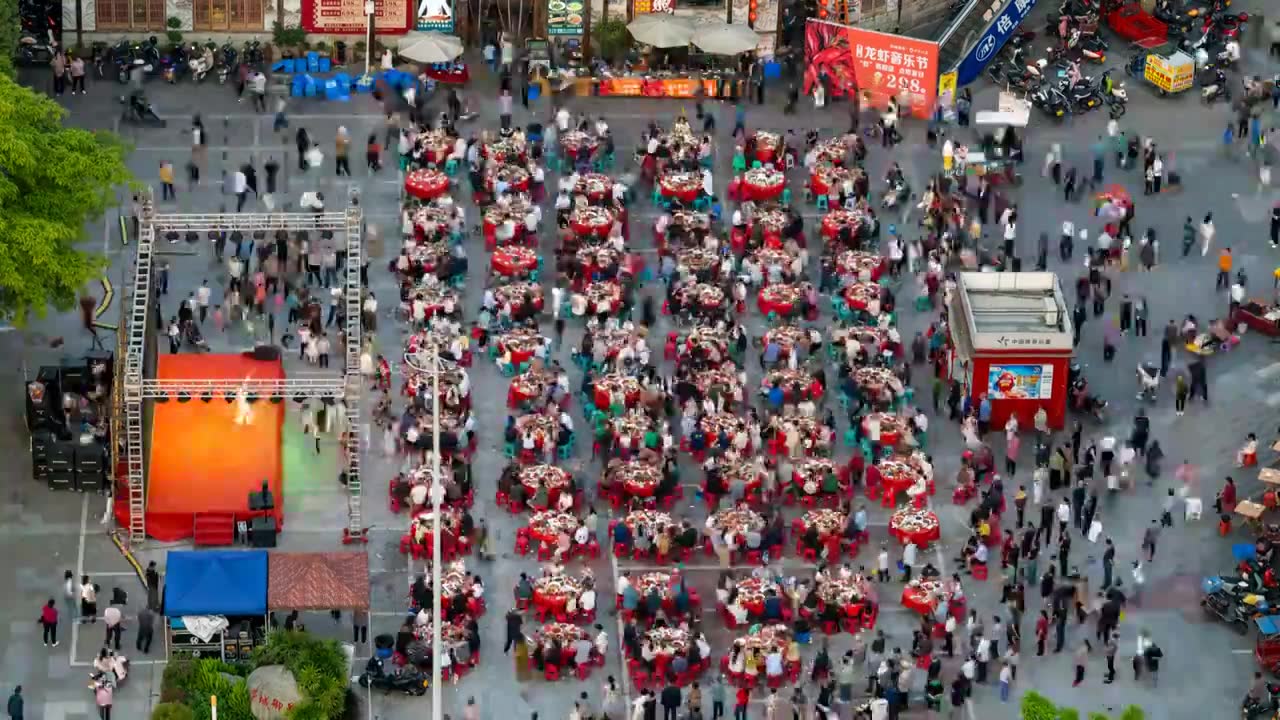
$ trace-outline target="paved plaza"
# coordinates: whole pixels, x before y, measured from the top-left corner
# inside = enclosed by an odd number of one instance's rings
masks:
[[[1135,191],[1135,233],[1153,227],[1161,244],[1159,264],[1151,273],[1112,273],[1114,293],[1147,297],[1152,336],[1122,339],[1115,360],[1103,362],[1101,323],[1090,319],[1077,352],[1093,389],[1111,402],[1109,426],[1086,423],[1086,439],[1127,435],[1135,403],[1134,368],[1141,359],[1159,357],[1159,328],[1190,313],[1205,320],[1226,314],[1227,298],[1214,290],[1215,257],[1180,257],[1182,219],[1213,211],[1220,245],[1231,246],[1255,296],[1269,296],[1280,257],[1267,243],[1267,216],[1280,193],[1259,187],[1254,162],[1221,147],[1221,133],[1231,117],[1223,105],[1204,106],[1194,97],[1162,98],[1129,80],[1130,107],[1121,128],[1156,138],[1185,180],[1181,192],[1142,197],[1140,171],[1107,168],[1105,178]],[[0,335],[0,388],[0,451],[8,457],[0,536],[6,550],[0,582],[0,684],[23,684],[28,718],[79,720],[95,714],[84,680],[102,626],[75,627],[56,650],[35,646],[37,609],[46,597],[58,596],[64,569],[130,589],[134,615],[143,595],[133,571],[105,534],[102,497],[54,493],[32,481],[22,417],[22,373],[90,346],[77,318],[69,314],[36,321],[27,329]],[[150,85],[147,92],[169,124],[164,130],[120,127],[117,99],[122,86],[99,80],[85,96],[63,98],[75,127],[117,130],[135,146],[128,162],[140,182],[156,185],[163,160],[181,169],[189,158],[190,117],[199,112],[209,132],[209,165],[201,186],[189,192],[180,180],[176,202],[158,203],[158,212],[211,212],[234,208],[235,196],[220,185],[243,162],[280,161],[282,201],[295,204],[303,191],[322,190],[335,210],[349,187],[358,187],[366,220],[385,230],[383,247],[371,247],[370,288],[381,301],[376,347],[390,358],[399,357],[407,326],[392,315],[397,282],[387,268],[398,247],[401,180],[393,167],[371,174],[357,161],[353,178],[334,178],[331,147],[339,126],[345,126],[356,144],[385,128],[379,106],[365,95],[346,103],[291,100],[289,132],[272,133],[272,118],[236,101],[230,86]],[[1114,712],[1134,702],[1154,718],[1232,717],[1253,673],[1252,640],[1206,619],[1198,606],[1200,576],[1225,569],[1242,531],[1223,539],[1211,518],[1165,531],[1139,607],[1130,606],[1120,627],[1122,668],[1127,668],[1137,630],[1147,628],[1166,652],[1159,688],[1123,672],[1116,684],[1102,685],[1103,657],[1095,651],[1084,686],[1073,691],[1070,654],[1034,658],[1032,627],[1041,599],[1030,586],[1022,657],[1014,696],[1032,688],[1082,711]],[[494,483],[504,464],[501,441],[507,384],[490,361],[478,359],[470,372],[480,449],[471,468],[477,485],[475,517],[487,519],[498,555],[491,563],[468,562],[487,582],[489,612],[481,621],[484,658],[477,671],[444,690],[445,712],[458,717],[469,695],[477,697],[484,718],[564,718],[581,690],[598,706],[606,673],[625,684],[615,615],[600,613],[612,639],[610,662],[586,683],[516,682],[511,660],[500,653],[513,584],[520,572],[537,572],[538,561],[512,552],[515,531],[525,520],[494,506]],[[1152,413],[1152,435],[1167,451],[1164,477],[1103,501],[1099,516],[1118,548],[1117,569],[1128,567],[1183,458],[1199,466],[1207,506],[1248,432],[1256,432],[1268,447],[1280,420],[1280,358],[1266,338],[1248,336],[1237,350],[1208,359],[1211,405],[1193,404],[1184,417],[1175,417],[1167,388]],[[1025,184],[1011,198],[1020,206],[1019,253],[1028,267],[1034,263],[1035,239],[1045,231],[1055,242],[1063,219],[1100,232],[1087,203],[1067,204],[1039,171],[1040,160],[1053,144],[1062,144],[1068,167],[1090,168],[1090,144],[1106,130],[1103,112],[1055,125],[1034,110],[1026,142]],[[383,454],[380,437],[365,430],[365,514],[370,530],[373,620],[370,634],[393,633],[405,611],[407,585],[420,568],[397,551],[408,518],[390,514],[385,488],[400,462]],[[327,437],[317,466],[332,470],[296,494],[287,489],[283,550],[336,550],[345,524],[343,489],[337,480],[337,439]],[[965,537],[969,509],[951,505],[948,491],[963,449],[957,426],[935,418],[928,438],[940,484],[934,507],[943,521],[943,541],[924,557],[949,575]],[[665,125],[693,104],[651,99],[572,99],[569,108],[605,117],[617,139],[619,172],[630,172],[630,152],[650,119]],[[161,260],[171,265],[170,293],[160,301],[166,317],[207,278],[218,301],[225,274],[206,242],[160,247]],[[890,152],[873,146],[866,165],[877,197],[889,164],[899,162],[917,190],[940,165],[940,155],[925,144],[922,124],[911,122],[904,143]],[[845,106],[782,115],[783,88],[776,87],[766,106],[748,106],[748,129],[819,128],[825,138],[848,127]],[[134,657],[134,671],[116,698],[116,717],[141,720],[158,700],[163,652],[154,649],[150,658]],[[705,627],[717,660],[735,637],[714,613],[715,584],[722,567],[700,552],[684,569],[706,605]],[[89,248],[108,255],[118,304],[132,263],[132,247],[121,245],[111,213],[90,235]],[[882,586],[879,628],[906,651],[918,619],[899,605],[900,582]],[[494,78],[480,77],[466,92],[481,116],[462,127],[464,134],[498,126]],[[733,108],[717,105],[716,189],[721,192],[731,178]],[[464,316],[474,319],[483,292],[486,258],[480,238],[471,236]],[[430,699],[373,696],[367,706],[370,718],[425,717]],[[700,527],[707,511],[695,494],[702,472],[682,455],[683,500],[673,512]],[[611,607],[615,575],[648,567],[607,555],[592,563],[604,607]],[[994,686],[977,688],[966,716],[978,720],[1018,717],[1013,704],[1002,705]],[[298,173],[292,133],[301,125],[327,151],[324,168]],[[965,581],[971,607],[987,619],[1002,612],[995,572],[991,582]],[[632,212],[631,247],[652,251],[650,225],[658,215],[643,191]],[[932,317],[906,308],[915,293],[908,278],[897,291],[903,340],[926,328]],[[582,440],[567,465],[592,490],[601,467]],[[870,502],[872,543],[853,562],[874,566],[874,548],[887,537],[887,511]],[[253,345],[244,331],[205,331],[215,350],[237,352]],[[310,630],[349,641],[349,623],[320,614],[304,619]],[[1075,544],[1072,563],[1100,578],[1101,547]],[[1068,290],[1083,268],[1050,252],[1050,266]],[[975,86],[974,110],[995,109],[995,89],[983,80]],[[788,549],[781,572],[803,578],[814,572]],[[668,320],[662,317],[651,338],[654,361],[671,372],[660,351]],[[557,359],[565,367],[582,330],[572,324]],[[743,319],[752,338],[762,334],[767,321],[752,307]],[[1250,71],[1270,76],[1280,68],[1251,52]],[[1254,473],[1235,473],[1245,494],[1257,491]],[[831,637],[833,658],[851,646],[850,635]],[[1031,479],[1029,468],[1004,484],[1008,494]],[[152,545],[138,559],[163,561],[166,547]],[[908,718],[923,716],[919,679]],[[1068,647],[1093,633],[1071,624]],[[640,291],[661,303],[662,287],[655,281]],[[306,368],[293,351],[286,354],[286,371]],[[820,213],[804,207],[808,237]],[[35,72],[23,80],[44,89],[48,78]],[[788,179],[798,199],[803,177],[797,170]],[[545,123],[549,110],[544,98],[532,108]],[[549,257],[555,238],[545,232],[540,250]],[[944,679],[956,673],[960,658],[945,663]],[[753,358],[747,364],[753,388],[760,378]],[[302,421],[291,411],[286,423],[294,433]],[[927,404],[928,388],[917,384],[916,397]],[[531,120],[517,103],[516,124]],[[575,406],[578,427],[588,425]],[[575,388],[581,371],[569,370]]]

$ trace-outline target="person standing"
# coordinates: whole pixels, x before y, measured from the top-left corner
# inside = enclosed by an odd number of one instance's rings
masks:
[[[8,700],[7,705],[7,712],[10,720],[24,720],[24,700],[22,694],[22,686],[18,685]]]
[[[348,152],[349,154],[350,136],[345,126],[340,126],[335,137],[335,174],[340,177],[344,175],[351,177]]]
[[[66,81],[67,64],[65,56],[61,50],[56,50],[51,64],[51,68],[53,75],[53,87],[55,96],[61,97],[65,89]]]
[[[295,143],[298,155],[298,167],[301,172],[305,172],[308,168],[306,156],[307,152],[311,146],[311,142],[308,134],[305,128],[299,127],[295,135]]]
[[[1104,680],[1104,684],[1113,684],[1116,675],[1115,660],[1118,650],[1118,643],[1119,635],[1116,633],[1111,633],[1106,640],[1105,651],[1107,670]]]
[[[80,616],[81,622],[97,623],[97,586],[90,581],[89,575],[82,575],[79,588]],[[176,344],[176,339],[171,336],[171,344]],[[172,327],[176,329],[176,321]]]
[[[1075,675],[1072,687],[1077,687],[1084,681],[1086,666],[1088,655],[1092,648],[1088,640],[1084,640],[1074,653],[1074,663]]]
[[[176,200],[174,171],[172,164],[167,161],[161,161],[159,167],[159,177],[162,188],[162,201],[169,200]]]
[[[1202,255],[1206,257],[1216,233],[1216,229],[1213,222],[1213,215],[1210,211],[1205,216],[1199,227],[1199,235],[1202,245]]]
[[[113,702],[113,684],[108,682],[98,682],[95,688],[95,701],[98,708],[101,720],[111,720],[111,710]]]
[[[150,648],[154,637],[155,613],[149,606],[144,606],[140,611],[137,619],[138,625],[135,646],[136,650],[144,654],[149,654]]]
[[[1048,632],[1049,618],[1047,611],[1042,609],[1035,625],[1036,649],[1036,656],[1044,656]]]
[[[121,642],[123,627],[123,615],[119,607],[115,605],[110,605],[105,609],[103,614],[106,630],[104,646],[109,647],[114,643],[114,649],[118,652],[121,648]]]
[[[87,94],[85,87],[85,65],[84,61],[81,57],[77,56],[71,60],[69,69],[71,78],[72,86],[71,94]]]
[[[49,598],[46,604],[42,607],[39,621],[42,627],[43,642],[46,647],[50,646],[57,647],[58,645],[57,635],[58,613],[56,606],[56,602],[54,598]]]
[[[1006,703],[1009,701],[1012,679],[1013,681],[1013,671],[1011,665],[1007,662],[1002,664],[999,676],[1001,702]]]
[[[678,713],[683,700],[680,688],[673,683],[669,677],[668,683],[661,692],[660,700],[663,708],[663,720],[678,720]]]
[[[1115,548],[1112,539],[1108,537],[1105,542],[1105,549],[1102,558],[1102,563],[1104,579],[1103,580],[1102,589],[1105,590],[1111,586],[1114,572],[1115,552]]]
[[[1223,290],[1228,288],[1230,284],[1230,274],[1233,264],[1233,257],[1230,247],[1225,247],[1219,252],[1218,265],[1218,270],[1215,282],[1215,290]]]
[[[1142,543],[1142,548],[1145,554],[1147,562],[1153,562],[1160,531],[1159,520],[1153,520],[1150,526],[1144,532]]]
[[[232,181],[233,191],[237,198],[236,207],[236,213],[241,212],[246,201],[248,192],[247,177],[242,169],[237,169],[234,174]]]
[[[509,653],[510,649],[518,643],[522,637],[522,633],[521,628],[523,620],[521,614],[514,608],[505,615],[506,625],[506,640],[504,646],[504,655]]]

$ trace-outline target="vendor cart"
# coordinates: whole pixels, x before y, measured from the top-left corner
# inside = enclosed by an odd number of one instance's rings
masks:
[[[1260,300],[1250,300],[1237,307],[1232,322],[1232,327],[1236,328],[1242,324],[1255,331],[1271,337],[1280,337],[1280,307]]]
[[[1260,667],[1265,671],[1275,674],[1280,670],[1280,615],[1266,615],[1255,618],[1254,622],[1258,630],[1258,636],[1255,648],[1255,657]]]
[[[1107,13],[1107,21],[1112,30],[1121,37],[1132,42],[1141,43],[1154,40],[1162,44],[1166,41],[1168,30],[1165,24],[1145,11],[1138,2],[1130,2],[1119,6]]]
[[[1146,55],[1142,73],[1142,77],[1158,89],[1161,95],[1166,95],[1181,92],[1190,88],[1193,84],[1195,64],[1193,58],[1170,45],[1164,44],[1150,50]]]

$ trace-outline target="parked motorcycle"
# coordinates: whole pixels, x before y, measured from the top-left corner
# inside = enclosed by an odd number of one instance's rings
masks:
[[[193,80],[198,83],[202,82],[209,71],[213,69],[215,62],[214,60],[213,49],[207,46],[202,47],[195,43],[191,44],[189,52],[189,67],[191,74]]]
[[[1206,104],[1211,104],[1220,98],[1230,102],[1231,98],[1227,79],[1225,74],[1221,69],[1217,69],[1212,83],[1203,86],[1201,90],[1201,99]]]
[[[1095,33],[1083,33],[1077,29],[1072,31],[1067,43],[1067,51],[1077,53],[1081,59],[1098,64],[1103,64],[1106,60],[1106,54],[1109,47],[1105,41]]]
[[[259,41],[255,40],[251,40],[244,43],[242,50],[243,60],[252,67],[259,68],[264,62],[264,54]]]
[[[168,123],[157,115],[152,104],[140,93],[136,93],[127,97],[121,96],[120,101],[123,107],[121,118],[122,122],[144,126],[165,127]]]
[[[169,84],[175,84],[187,70],[189,58],[185,46],[175,44],[162,60],[162,75]]]
[[[1280,713],[1280,684],[1272,683],[1265,683],[1266,696],[1260,699],[1246,697],[1241,704],[1242,720],[1254,720],[1262,716],[1270,714],[1274,718],[1276,713]]]
[[[430,684],[430,678],[422,672],[413,668],[402,669],[398,672],[389,674],[385,672],[384,664],[381,659],[374,657],[367,662],[365,671],[360,677],[358,681],[361,687],[383,690],[388,693],[395,692],[401,692],[408,695],[419,696],[425,694]]]
[[[239,55],[234,47],[229,40],[220,47],[217,70],[219,83],[224,85],[233,69],[237,67],[237,63]]]
[[[1044,83],[1032,93],[1028,94],[1032,105],[1054,118],[1062,118],[1070,110],[1070,105],[1065,95],[1054,85],[1048,83]]]

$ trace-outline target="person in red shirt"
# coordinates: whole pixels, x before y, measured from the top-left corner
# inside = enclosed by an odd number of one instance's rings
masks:
[[[39,621],[43,630],[43,642],[46,647],[52,644],[53,648],[58,646],[57,634],[58,612],[54,599],[50,598],[41,610]]]
[[[747,709],[750,697],[750,690],[745,687],[739,687],[736,694],[734,713],[734,720],[746,720],[747,716]]]
[[[1049,618],[1046,610],[1041,610],[1040,615],[1036,622],[1035,629],[1037,656],[1044,656],[1045,648],[1049,626]]]

